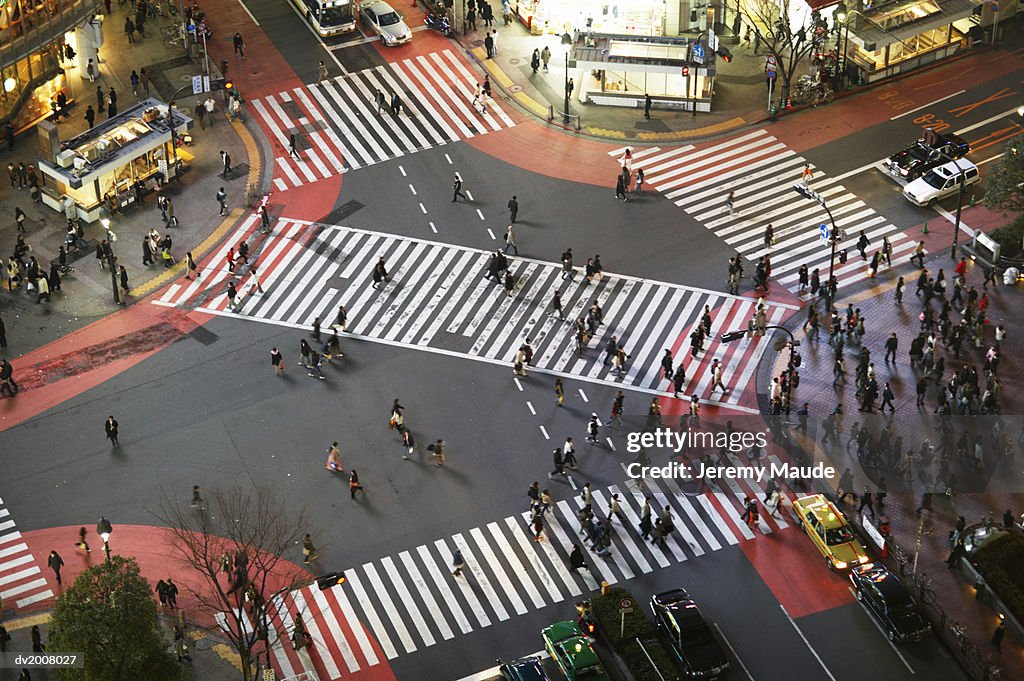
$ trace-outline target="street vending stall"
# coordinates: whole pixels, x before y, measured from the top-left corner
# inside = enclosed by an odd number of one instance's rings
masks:
[[[182,172],[184,162],[183,153],[177,147],[175,135],[187,132],[194,124],[191,118],[155,99],[149,98],[72,139],[62,143],[56,139],[56,127],[40,125],[40,145],[46,155],[39,164],[44,180],[42,201],[52,208],[91,223],[134,202],[138,192],[174,179]]]

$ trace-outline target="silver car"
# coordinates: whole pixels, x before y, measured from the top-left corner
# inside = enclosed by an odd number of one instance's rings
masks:
[[[412,38],[412,32],[399,14],[387,3],[380,0],[374,0],[360,4],[359,11],[363,22],[374,34],[379,35],[383,43],[388,46],[393,46],[409,42]]]

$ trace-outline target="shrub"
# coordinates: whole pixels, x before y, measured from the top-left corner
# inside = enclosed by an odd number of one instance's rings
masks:
[[[660,681],[658,674],[651,666],[647,656],[637,643],[637,639],[643,641],[645,648],[666,681],[678,681],[680,676],[669,652],[665,648],[654,624],[646,615],[643,605],[628,590],[612,586],[605,595],[597,595],[591,599],[593,613],[604,639],[612,646],[627,666],[636,681]],[[624,629],[619,611],[619,603],[624,598],[630,598],[635,603],[632,612],[625,614]]]
[[[972,562],[984,578],[988,585],[1018,621],[1024,621],[1024,571],[1020,567],[1024,562],[1024,533],[1011,531],[985,543],[972,557]]]

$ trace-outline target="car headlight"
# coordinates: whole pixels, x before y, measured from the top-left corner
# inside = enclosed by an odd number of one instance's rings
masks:
[[[907,176],[909,173],[909,169],[905,168],[900,168],[900,174],[904,176]]]
[[[858,559],[861,564],[867,563],[869,559],[866,555],[861,555]]]
[[[833,561],[833,564],[836,569],[844,569],[847,567],[847,563],[844,561]]]

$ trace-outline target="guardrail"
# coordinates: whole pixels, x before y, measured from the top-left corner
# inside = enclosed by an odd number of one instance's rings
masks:
[[[556,111],[553,105],[549,105],[548,120],[549,123],[554,121],[556,115],[562,118],[563,124],[567,126],[572,125],[576,131],[581,131],[581,115],[577,114],[573,114],[568,112]]]

